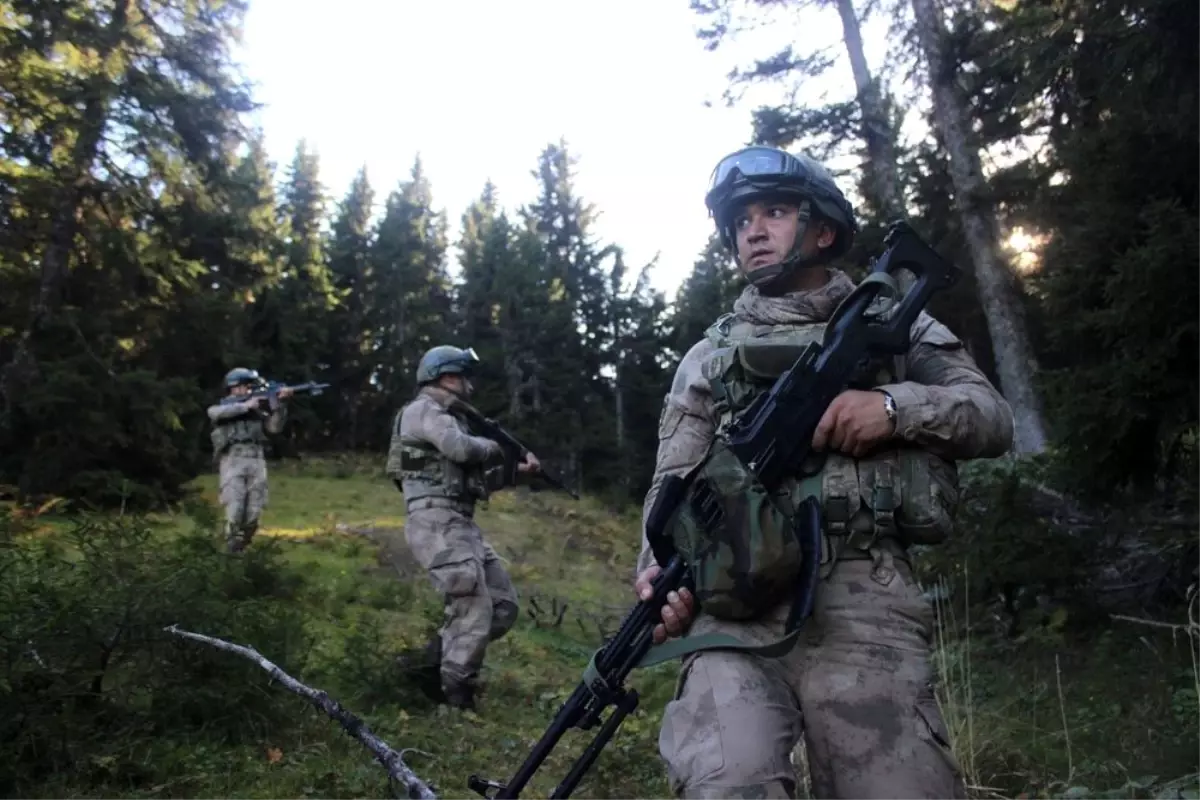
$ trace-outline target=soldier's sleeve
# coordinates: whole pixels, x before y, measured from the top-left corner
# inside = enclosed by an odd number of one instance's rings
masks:
[[[225,419],[241,416],[249,412],[251,408],[247,402],[237,402],[239,403],[220,404],[220,403],[212,405],[207,408],[207,413],[210,421],[215,422]]]
[[[483,437],[474,436],[462,431],[453,416],[442,407],[432,402],[421,403],[416,411],[413,428],[402,433],[415,436],[432,444],[444,455],[452,461],[462,464],[483,463],[503,456],[503,450],[497,442]]]
[[[944,458],[955,460],[999,457],[1011,448],[1013,437],[1013,416],[1009,404],[981,371],[960,340],[944,325],[923,311],[913,327],[912,344],[905,361],[906,373],[904,382],[881,387],[892,395],[896,403],[897,415],[896,427],[897,435]]]
[[[683,476],[700,462],[706,453],[716,428],[712,398],[708,384],[701,374],[702,359],[711,351],[711,344],[703,339],[688,351],[677,369],[670,391],[665,395],[658,428],[658,443],[655,467],[650,488],[644,501],[641,550],[635,567],[638,573],[655,563],[645,532],[645,524],[663,479],[670,475]]]

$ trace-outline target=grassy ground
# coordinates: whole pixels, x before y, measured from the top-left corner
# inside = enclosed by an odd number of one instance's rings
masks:
[[[421,644],[440,618],[439,602],[423,572],[407,556],[400,529],[403,522],[403,498],[389,482],[350,462],[313,462],[272,468],[269,506],[253,548],[278,548],[285,562],[305,579],[299,597],[313,645],[294,677],[329,692],[398,750],[411,747],[406,761],[446,799],[479,798],[465,788],[469,774],[503,780],[511,775],[579,679],[603,632],[612,632],[632,602],[630,579],[638,542],[637,516],[617,516],[588,499],[577,501],[544,493],[504,492],[480,509],[478,522],[507,565],[522,597],[522,617],[510,634],[488,650],[479,714],[438,709],[407,687],[393,665],[398,650]],[[258,684],[291,712],[255,741],[224,745],[199,732],[193,738],[129,741],[94,758],[85,776],[50,778],[29,798],[182,798],[382,798],[387,795],[384,773],[363,747],[292,693],[272,685],[264,671]],[[660,712],[672,690],[677,669],[666,663],[635,676],[643,707],[627,720],[575,795],[581,798],[663,798],[667,795],[655,745]],[[529,796],[547,795],[595,732],[570,732],[529,789]],[[186,527],[186,522],[161,515],[162,537]],[[210,501],[216,498],[215,476],[203,476],[197,486]]]
[[[301,680],[332,694],[396,749],[409,748],[409,764],[445,796],[464,797],[469,774],[507,780],[575,685],[593,649],[614,629],[632,601],[629,580],[639,540],[636,510],[616,513],[587,498],[578,502],[550,493],[504,492],[479,511],[478,522],[506,563],[522,596],[522,616],[509,636],[490,646],[478,714],[435,708],[408,684],[394,666],[397,652],[421,644],[440,619],[440,604],[423,572],[410,560],[402,538],[403,498],[372,464],[349,459],[273,465],[265,523],[239,576],[226,576],[213,546],[213,583],[224,582],[213,608],[246,594],[246,581],[259,584],[282,616],[276,630],[215,618],[201,633],[243,630],[247,641]],[[1196,796],[1197,684],[1187,637],[1166,629],[1130,625],[1084,635],[1050,624],[1015,640],[961,633],[978,629],[944,609],[946,631],[939,648],[943,705],[975,796]],[[153,694],[109,676],[105,691],[134,711],[95,733],[73,732],[71,767],[18,776],[7,793],[26,796],[214,797],[384,796],[389,792],[382,769],[332,721],[233,655],[209,652],[200,644],[170,642],[189,671],[175,692],[196,691],[197,703],[235,707],[222,717],[205,708],[161,711],[139,697]],[[658,721],[674,686],[676,668],[669,664],[635,674],[633,682],[644,698],[575,793],[579,797],[666,797],[667,785],[657,753]],[[160,515],[140,548],[213,530],[216,479],[207,475],[197,481],[201,499],[175,515]],[[546,797],[592,734],[572,730],[523,794]],[[47,525],[47,541],[63,525]],[[283,632],[293,617],[297,633]],[[214,678],[217,669],[237,670]]]

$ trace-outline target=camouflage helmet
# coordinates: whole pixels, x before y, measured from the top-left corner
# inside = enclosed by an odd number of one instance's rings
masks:
[[[224,378],[224,383],[227,388],[231,388],[238,385],[256,383],[261,380],[258,371],[251,369],[242,367],[238,367],[227,372]]]
[[[471,347],[464,349],[449,345],[442,345],[431,348],[422,356],[416,371],[416,381],[419,386],[433,381],[443,374],[460,374],[469,375],[475,363],[479,363],[479,358]]]
[[[794,200],[809,200],[815,216],[837,228],[835,242],[824,250],[821,261],[831,260],[845,253],[851,246],[858,229],[853,207],[839,188],[828,170],[814,159],[804,154],[794,155],[780,149],[753,145],[726,156],[713,169],[705,203],[715,223],[722,245],[732,254],[736,254],[736,233],[734,229],[734,212],[747,202],[760,197],[783,197]]]

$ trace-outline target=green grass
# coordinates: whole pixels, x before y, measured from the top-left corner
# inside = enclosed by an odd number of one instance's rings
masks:
[[[611,633],[634,599],[630,581],[640,537],[636,513],[615,516],[590,499],[509,490],[494,496],[476,515],[480,526],[508,567],[522,599],[522,615],[509,635],[489,647],[477,714],[434,707],[408,686],[392,661],[401,649],[422,644],[440,618],[440,604],[425,575],[409,557],[402,536],[403,498],[389,481],[353,464],[312,461],[271,470],[269,500],[254,547],[278,546],[284,562],[305,576],[300,601],[313,648],[295,677],[329,693],[365,720],[372,730],[397,749],[416,748],[406,759],[421,777],[435,783],[444,796],[464,796],[469,774],[505,781],[520,764],[561,703],[573,691],[604,630]],[[107,793],[128,796],[364,796],[387,794],[385,774],[365,748],[345,735],[338,725],[283,688],[270,686],[264,671],[260,683],[282,705],[294,707],[287,725],[277,726],[254,743],[224,746],[199,736],[130,742],[127,749],[116,748],[87,773]],[[633,683],[643,695],[642,707],[625,723],[575,794],[581,797],[665,796],[666,786],[656,749],[660,713],[675,684],[673,664],[636,674]],[[546,796],[595,732],[570,731],[526,791],[525,796]],[[69,795],[84,787],[53,779],[39,787],[38,795]],[[195,481],[203,499],[216,503],[216,477],[208,474]],[[184,520],[156,516],[167,537],[187,526]],[[387,549],[399,556],[400,572],[387,560]]]
[[[488,649],[478,714],[435,707],[410,685],[394,664],[398,652],[422,644],[441,619],[440,601],[403,543],[403,499],[376,464],[349,458],[272,464],[269,504],[258,537],[240,562],[246,574],[225,574],[219,541],[215,475],[196,480],[200,499],[150,519],[153,540],[165,547],[194,546],[197,526],[212,543],[213,581],[265,608],[298,617],[301,639],[261,628],[247,641],[302,682],[327,691],[396,749],[410,748],[407,763],[445,796],[464,797],[469,774],[508,779],[578,681],[590,655],[633,603],[630,581],[640,539],[637,509],[615,512],[589,498],[579,501],[548,492],[505,491],[480,508],[476,520],[508,567],[521,596],[521,616],[511,633]],[[981,634],[978,620],[969,629],[946,616],[948,627],[939,649],[943,705],[975,796],[1196,796],[1197,684],[1186,639],[1164,629],[1127,626],[1076,634],[1056,623],[1035,629],[1016,641]],[[174,690],[238,695],[228,712],[189,719],[156,716],[130,665],[106,678],[106,691],[124,709],[117,719],[73,729],[69,767],[44,775],[22,775],[10,793],[27,796],[214,797],[386,796],[390,791],[382,768],[333,721],[234,655],[171,640],[179,656],[233,671],[214,677],[207,666],[196,673],[205,685]],[[574,794],[579,797],[666,797],[667,784],[656,746],[661,713],[674,688],[676,666],[665,664],[633,675],[642,700]],[[595,732],[569,731],[523,796],[546,796]],[[50,543],[69,534],[70,519],[46,516],[28,541]],[[203,633],[219,634],[230,621],[214,619]],[[228,605],[218,593],[214,608]]]

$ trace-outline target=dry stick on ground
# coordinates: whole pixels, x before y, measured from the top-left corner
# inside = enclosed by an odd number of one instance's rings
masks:
[[[1110,618],[1147,626],[1165,628],[1171,632],[1171,639],[1175,639],[1178,633],[1182,633],[1188,637],[1188,649],[1192,654],[1192,675],[1195,680],[1196,696],[1196,703],[1200,704],[1200,656],[1196,655],[1196,644],[1200,644],[1200,619],[1196,619],[1196,602],[1200,601],[1200,583],[1193,583],[1188,589],[1188,621],[1181,625],[1174,622],[1161,622],[1155,619],[1145,619],[1140,616],[1129,616],[1122,614],[1109,614]]]
[[[305,698],[313,705],[341,724],[346,731],[372,752],[393,780],[405,787],[408,798],[438,798],[432,788],[418,777],[403,761],[403,753],[410,751],[397,752],[371,732],[364,722],[327,695],[324,691],[314,689],[296,680],[251,647],[234,644],[220,639],[180,629],[175,624],[163,629],[170,633],[210,645],[218,649],[240,655],[256,663],[292,692]]]

